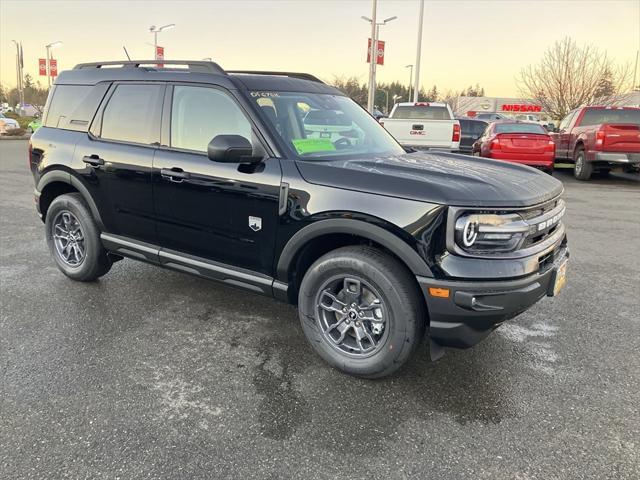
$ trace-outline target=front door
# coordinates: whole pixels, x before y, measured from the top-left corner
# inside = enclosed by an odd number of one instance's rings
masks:
[[[214,162],[208,159],[206,152],[208,144],[217,134],[232,134],[244,136],[255,144],[259,141],[253,131],[253,126],[248,116],[229,92],[215,87],[175,85],[167,95],[165,110],[170,107],[170,112],[163,117],[169,123],[166,145],[156,151],[153,169],[153,188],[159,243],[163,249],[186,253],[217,262],[272,275],[273,254],[278,218],[278,206],[281,176],[279,159],[269,158],[256,166]]]

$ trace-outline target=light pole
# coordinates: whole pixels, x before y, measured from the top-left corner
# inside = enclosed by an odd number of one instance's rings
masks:
[[[416,71],[413,95],[414,95],[413,101],[416,102],[418,101],[418,95],[420,88],[419,84],[420,82],[420,74],[421,54],[422,32],[423,24],[424,4],[424,0],[420,0],[420,8],[418,24],[418,34],[417,43],[416,58],[415,67]]]
[[[402,98],[401,95],[396,95],[398,94],[394,95],[393,96],[392,98],[394,102],[394,105],[399,102],[396,101]]]
[[[410,101],[412,97],[411,92],[412,94],[412,87],[413,69],[414,65],[412,64],[410,64],[405,66],[405,67],[410,69],[409,88],[409,99]]]
[[[397,16],[393,16],[385,19],[381,22],[376,22],[376,0],[373,0],[372,18],[362,16],[361,18],[371,24],[371,46],[369,54],[370,63],[369,70],[369,91],[367,108],[370,113],[373,113],[375,99],[376,79],[376,72],[378,47],[379,27],[386,24],[391,21],[397,19]]]
[[[11,41],[16,45],[16,64],[17,86],[19,98],[18,100],[21,110],[24,103],[24,95],[23,84],[22,65],[21,44],[14,40]]]
[[[150,26],[149,31],[154,34],[154,59],[158,61],[157,48],[157,37],[158,33],[167,30],[171,29],[175,27],[175,24],[171,23],[173,24],[169,24],[159,27],[158,27],[154,25]]]
[[[389,94],[388,90],[383,89],[379,89],[384,92],[386,96],[386,101],[385,106],[386,104],[385,110],[385,114],[388,114],[389,110],[389,101],[388,103],[389,98]]]
[[[62,43],[61,41],[56,41],[46,45],[46,70],[48,81],[48,85],[50,89],[51,86],[51,65],[50,67],[51,57],[50,50],[63,44]]]

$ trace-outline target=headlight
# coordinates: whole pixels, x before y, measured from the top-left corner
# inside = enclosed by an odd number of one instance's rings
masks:
[[[472,253],[509,252],[515,250],[519,247],[529,231],[530,227],[521,216],[515,213],[505,214],[464,214],[456,219],[454,236],[456,244],[465,251]]]

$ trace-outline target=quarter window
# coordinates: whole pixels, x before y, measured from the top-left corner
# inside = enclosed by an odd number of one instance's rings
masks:
[[[162,103],[162,95],[163,87],[159,85],[118,85],[105,108],[102,122],[101,137],[106,139],[145,144],[149,144],[159,141],[159,119]]]
[[[209,143],[215,136],[224,134],[239,135],[251,141],[251,125],[241,109],[227,94],[216,89],[204,87],[174,86],[171,117],[171,147],[199,151],[206,151]]]

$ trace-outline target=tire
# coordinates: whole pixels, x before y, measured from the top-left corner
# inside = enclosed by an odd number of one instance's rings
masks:
[[[404,265],[379,250],[365,246],[349,246],[332,251],[320,258],[309,268],[302,281],[299,294],[299,315],[304,333],[317,354],[333,367],[351,375],[368,378],[380,378],[394,373],[407,361],[423,339],[426,325],[426,309],[419,290],[411,274]],[[359,301],[357,296],[358,288],[360,292]],[[339,326],[330,328],[334,323]]]
[[[593,173],[594,168],[592,163],[591,163],[586,160],[586,156],[583,146],[575,150],[574,157],[574,174],[575,178],[582,181],[586,181],[590,179]]]
[[[86,282],[93,281],[105,274],[111,269],[112,263],[101,243],[99,230],[90,212],[79,193],[68,193],[55,198],[47,210],[45,225],[47,243],[51,254],[59,269],[68,277],[74,280]]]

